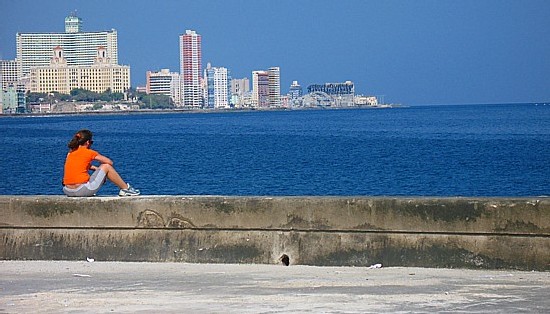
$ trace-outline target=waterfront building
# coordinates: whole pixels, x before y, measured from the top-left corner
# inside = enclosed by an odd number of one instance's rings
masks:
[[[15,60],[0,60],[0,82],[1,86],[6,87],[10,86],[11,85],[16,85],[18,81],[18,76],[17,61]]]
[[[51,52],[55,47],[61,47],[64,52],[64,56],[68,66],[91,66],[95,61],[98,47],[104,47],[109,61],[113,64],[118,64],[118,53],[117,34],[116,30],[93,32],[82,32],[82,20],[73,13],[65,19],[65,33],[16,33],[16,57],[18,68],[18,78],[29,75],[32,67],[47,66],[50,64]]]
[[[237,108],[245,107],[245,95],[250,95],[250,80],[247,78],[243,78],[241,79],[231,79],[231,104]]]
[[[104,47],[98,47],[96,50],[96,56],[92,65],[88,66],[79,66],[69,65],[62,47],[58,46],[53,49],[53,55],[50,59],[50,65],[46,66],[38,66],[31,68],[30,75],[30,91],[35,92],[44,93],[57,92],[65,94],[70,94],[71,90],[78,88],[100,93],[109,90],[114,93],[125,93],[130,87],[130,67],[114,64],[109,60],[108,53]]]
[[[267,108],[269,105],[269,75],[267,71],[252,71],[252,108]]]
[[[201,77],[201,64],[202,60],[201,53],[201,36],[194,31],[190,30],[186,30],[186,34],[180,35],[180,72],[182,105],[191,108],[200,108],[203,103],[203,97],[201,85],[202,78]]]
[[[6,88],[11,85],[17,85],[17,62],[14,60],[0,60],[0,112],[2,112],[2,108],[3,100],[4,93],[2,92]]]
[[[356,95],[354,101],[356,106],[371,106],[375,107],[379,105],[377,97],[373,96]]]
[[[231,93],[231,88],[230,84],[231,80],[230,76],[230,72],[227,68],[221,67],[212,67],[210,63],[208,63],[204,73],[206,84],[206,107],[216,109],[226,109],[230,108]]]
[[[269,107],[274,108],[281,107],[281,103],[280,80],[280,67],[272,67],[268,69],[268,91],[269,103]]]
[[[252,91],[248,91],[250,92],[244,93],[242,100],[242,107],[245,108],[254,108],[253,98]]]
[[[138,86],[135,88],[135,92],[138,93],[147,93],[147,89],[146,86]]]
[[[289,96],[291,100],[295,100],[300,98],[301,96],[302,98],[303,92],[302,88],[298,83],[298,81],[293,81],[290,87],[289,92]]]
[[[280,71],[279,67],[272,67],[267,70],[252,71],[252,106],[258,108],[277,108],[281,106],[280,83]]]
[[[2,113],[15,113],[17,108],[17,95],[15,91],[15,88],[13,86],[4,88],[0,91],[1,95],[2,103]]]
[[[327,106],[342,107],[349,107],[354,106],[354,97],[355,95],[353,82],[349,81],[344,82],[346,83],[336,83],[314,84],[308,86],[307,91],[308,89],[309,98],[313,98],[317,100],[317,102]]]
[[[1,113],[18,113],[25,112],[26,105],[25,90],[18,88],[16,84],[11,84],[8,86],[0,89],[1,109]]]
[[[202,82],[203,94],[203,98],[205,102],[205,108],[213,109],[214,107],[214,69],[212,68],[210,62],[209,64],[208,62],[207,67],[204,71],[203,81]]]
[[[284,108],[291,108],[292,103],[290,97],[287,95],[281,95],[281,107]]]
[[[279,67],[272,67],[265,71],[252,71],[252,106],[256,108],[277,108],[281,107],[281,79]]]
[[[172,101],[177,105],[179,104],[181,100],[180,77],[179,73],[172,72],[168,69],[161,69],[159,72],[147,71],[146,76],[146,85],[145,92],[148,94],[156,94],[167,95],[171,97]]]
[[[247,78],[243,78],[241,79],[232,79],[231,82],[231,91],[232,95],[241,95],[250,91],[250,80]]]

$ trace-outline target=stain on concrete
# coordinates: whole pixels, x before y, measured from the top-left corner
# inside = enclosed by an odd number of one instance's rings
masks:
[[[60,216],[68,214],[72,214],[75,210],[75,204],[54,202],[48,201],[44,202],[38,201],[32,202],[26,202],[24,207],[25,209],[25,213],[31,216],[39,217],[44,218],[49,218],[55,216]]]
[[[371,249],[359,250],[352,249],[348,250],[338,250],[323,257],[315,258],[315,265],[322,266],[369,266],[373,264],[380,263],[386,266],[399,266],[406,265],[409,267],[427,267],[460,268],[491,269],[514,268],[522,269],[525,265],[519,265],[515,263],[508,263],[500,259],[474,253],[461,248],[453,248],[436,245],[424,248],[408,248],[391,246],[376,250]]]
[[[304,219],[301,215],[288,214],[287,217],[287,223],[281,226],[282,228],[299,229],[313,229],[326,230],[331,228],[327,223],[323,221],[317,220],[312,221]]]
[[[230,245],[227,244],[223,245],[217,245],[207,250],[203,250],[199,255],[201,260],[205,262],[222,263],[226,263],[226,261],[230,261],[230,263],[252,263],[265,262],[264,251],[252,244],[238,244]]]
[[[235,212],[237,209],[234,203],[226,200],[210,200],[202,202],[202,205],[207,208],[212,209],[216,211],[221,212],[228,214]]]
[[[185,229],[186,228],[194,228],[195,226],[190,220],[178,214],[173,213],[168,219],[168,221],[166,225],[166,227],[171,228]]]
[[[417,200],[413,201],[405,201],[393,207],[392,210],[410,216],[415,216],[424,221],[441,221],[446,222],[475,221],[482,216],[483,210],[477,204],[465,201],[458,200],[454,201],[442,202],[423,200]]]
[[[266,251],[260,247],[251,242],[243,243],[230,243],[219,241],[215,238],[194,235],[192,233],[184,239],[180,239],[179,243],[173,243],[172,257],[173,261],[199,263],[267,263]]]
[[[354,230],[386,230],[386,229],[378,227],[378,226],[371,224],[367,222],[364,223],[353,227],[351,228]]]
[[[162,216],[157,212],[153,210],[147,210],[140,212],[137,219],[137,227],[156,228],[161,228],[165,226],[164,220]]]
[[[544,231],[532,222],[526,222],[518,220],[513,221],[507,219],[504,225],[502,226],[497,226],[495,227],[495,231],[500,232],[517,232],[518,230],[524,233],[530,233],[528,232],[535,234],[539,233],[543,233]]]
[[[381,257],[388,266],[395,266],[406,261],[410,266],[427,267],[460,268],[493,269],[510,268],[515,268],[519,266],[514,263],[508,263],[501,259],[487,256],[483,254],[475,253],[462,248],[438,245],[433,245],[422,248],[404,248],[390,247],[381,252]]]
[[[349,249],[347,250],[339,250],[331,253],[325,256],[320,256],[311,261],[308,260],[308,264],[311,263],[318,266],[335,266],[339,265],[346,266],[367,266],[374,262],[375,258],[371,252],[367,250],[360,250]]]

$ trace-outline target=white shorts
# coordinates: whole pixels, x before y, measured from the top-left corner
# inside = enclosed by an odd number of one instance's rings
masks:
[[[65,186],[64,185],[63,189],[64,194],[70,197],[83,197],[94,196],[106,181],[106,173],[102,169],[98,168],[90,177],[89,181],[81,185],[75,189],[71,189]]]

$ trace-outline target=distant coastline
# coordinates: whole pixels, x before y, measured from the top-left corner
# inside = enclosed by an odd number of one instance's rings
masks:
[[[52,116],[69,116],[92,115],[121,115],[154,114],[162,114],[181,113],[194,114],[227,113],[258,112],[297,111],[315,111],[338,110],[350,110],[373,109],[385,109],[410,107],[396,104],[389,105],[369,106],[343,107],[310,107],[288,108],[273,108],[251,109],[175,109],[141,109],[119,110],[100,110],[78,111],[64,111],[21,113],[12,113],[0,114],[0,117],[29,117]]]
[[[550,101],[545,102],[532,102],[510,103],[476,103],[454,104],[419,104],[415,105],[387,104],[375,106],[366,105],[350,107],[305,107],[283,108],[257,108],[253,109],[247,108],[237,109],[233,108],[229,109],[185,109],[181,108],[161,109],[139,109],[117,110],[98,110],[76,111],[60,111],[21,113],[8,113],[0,114],[0,118],[5,117],[37,117],[54,116],[107,115],[128,115],[151,114],[171,114],[175,113],[190,114],[234,113],[257,112],[271,112],[294,111],[315,111],[338,110],[366,110],[385,109],[398,108],[421,107],[456,106],[470,106],[505,105],[522,105],[545,106],[550,106]]]

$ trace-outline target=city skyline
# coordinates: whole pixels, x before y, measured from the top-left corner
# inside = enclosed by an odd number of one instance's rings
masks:
[[[280,67],[281,93],[286,94],[292,82],[296,81],[305,88],[311,84],[354,81],[357,94],[381,96],[388,102],[409,104],[456,103],[539,102],[550,100],[550,63],[547,52],[550,47],[550,39],[546,34],[550,22],[546,17],[550,3],[543,1],[425,1],[411,2],[389,1],[308,1],[294,2],[285,0],[274,3],[266,1],[250,1],[191,3],[172,1],[154,3],[135,1],[97,2],[55,0],[46,2],[0,0],[0,59],[15,59],[16,32],[64,32],[63,19],[74,10],[83,20],[84,32],[116,30],[119,38],[119,64],[131,66],[133,87],[145,86],[146,71],[179,70],[178,37],[190,28],[202,35],[202,68],[208,63],[231,70],[233,78],[251,78],[252,71]]]

